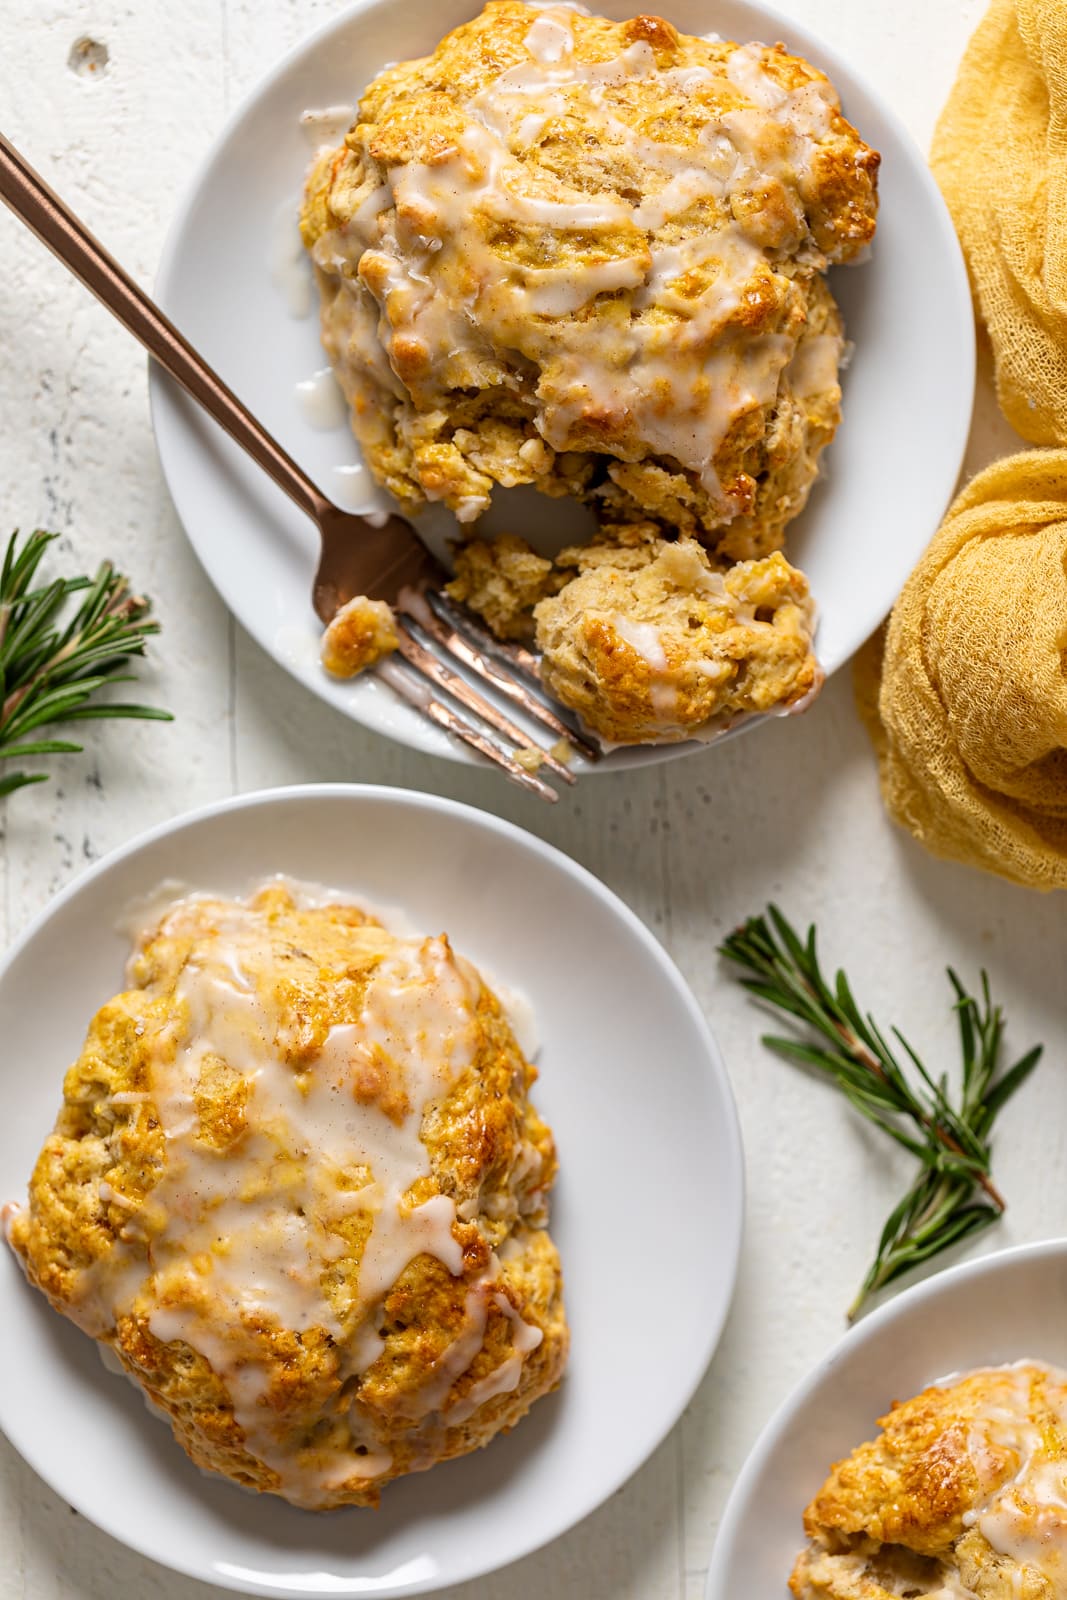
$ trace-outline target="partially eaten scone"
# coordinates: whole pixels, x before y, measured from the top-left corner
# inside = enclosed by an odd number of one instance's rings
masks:
[[[855,259],[875,232],[877,157],[846,120],[829,79],[785,48],[685,36],[658,15],[613,22],[574,7],[491,0],[482,13],[447,36],[431,56],[389,67],[368,87],[344,144],[321,155],[307,182],[301,226],[322,294],[322,338],[351,408],[353,426],[375,477],[411,512],[441,501],[467,526],[486,511],[496,486],[528,485],[585,502],[604,525],[655,523],[660,539],[701,542],[718,574],[780,551],[787,524],[801,511],[840,416],[841,319],[824,277],[829,264]],[[587,639],[562,640],[568,609],[563,592],[553,612],[552,690],[600,734],[619,741],[685,738],[695,725],[688,710],[659,722],[623,709],[594,671]],[[504,605],[494,574],[464,583],[467,601],[505,638],[531,631],[535,604],[563,585],[505,545],[496,565],[512,569],[514,604]],[[761,634],[749,631],[746,676],[763,687],[780,680],[779,708],[805,701],[818,669],[779,673],[779,641],[765,662]],[[697,696],[713,719],[730,710],[730,697]],[[581,681],[562,659],[585,659]]]
[[[1067,1375],[1032,1361],[982,1370],[928,1390],[894,1408],[881,1421],[882,1433],[837,1464],[804,1515],[810,1544],[797,1560],[789,1585],[797,1600],[1052,1600],[1067,1596]]]

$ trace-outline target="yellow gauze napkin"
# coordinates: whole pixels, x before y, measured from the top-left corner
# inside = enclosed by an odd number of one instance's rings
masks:
[[[856,662],[857,700],[879,755],[884,800],[891,814],[936,854],[988,869],[1022,884],[1047,889],[1067,886],[1067,450],[1025,452],[999,461],[978,475],[959,495],[895,605],[888,627],[867,645]]]
[[[1063,0],[995,0],[971,41],[935,133],[930,161],[953,217],[967,260],[981,317],[988,329],[995,358],[998,399],[1010,423],[1027,439],[1039,444],[1067,444],[1067,3]]]

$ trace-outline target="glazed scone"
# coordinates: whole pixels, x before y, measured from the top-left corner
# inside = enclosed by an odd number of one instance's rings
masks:
[[[484,1445],[559,1382],[568,1348],[558,1256],[546,1229],[546,1196],[557,1169],[552,1136],[527,1099],[533,1078],[496,997],[444,938],[399,939],[352,905],[316,901],[278,883],[242,903],[195,895],[176,902],[143,938],[130,963],[129,988],[100,1009],[64,1086],[64,1104],[33,1172],[28,1208],[9,1208],[8,1235],[30,1278],[57,1309],[114,1352],[199,1466],[308,1509],[376,1504],[385,1482]]]
[[[609,546],[580,551],[582,572],[555,597],[544,600],[535,608],[536,637],[545,687],[607,742],[621,744],[680,741],[712,732],[739,716],[797,707],[818,692],[822,675],[811,649],[813,610],[806,579],[778,553],[717,572],[696,540],[657,541],[646,548],[640,564],[624,546],[620,565]]]
[[[796,1600],[889,1600],[906,1595],[918,1600],[1061,1600],[1067,1593],[1067,1374],[1031,1361],[975,1372],[895,1406],[880,1422],[882,1433],[838,1464],[804,1515],[810,1545],[797,1560],[789,1585]]]
[[[835,91],[823,74],[782,48],[687,37],[654,15],[616,24],[569,7],[533,9],[515,0],[492,0],[479,17],[446,36],[432,56],[388,68],[369,86],[344,145],[321,156],[308,179],[301,224],[321,290],[323,337],[371,470],[408,511],[441,500],[466,524],[486,510],[495,485],[533,484],[546,493],[584,498],[614,520],[649,519],[747,560],[779,547],[786,522],[800,510],[838,417],[842,325],[822,275],[829,264],[854,259],[875,232],[877,158],[842,115]]]

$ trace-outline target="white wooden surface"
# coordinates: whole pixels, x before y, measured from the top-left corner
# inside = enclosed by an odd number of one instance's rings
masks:
[[[62,530],[64,555],[85,564],[110,554],[156,597],[164,631],[147,688],[178,714],[174,726],[100,725],[85,756],[56,762],[54,781],[0,806],[0,917],[8,940],[74,873],[133,833],[188,807],[236,791],[313,779],[382,781],[443,792],[511,817],[579,858],[630,902],[667,944],[707,1010],[728,1062],[744,1125],[749,1191],[747,1236],[736,1303],[718,1355],[682,1425],[616,1499],[551,1548],[452,1597],[527,1600],[553,1593],[590,1600],[698,1600],[721,1505],[755,1435],[779,1400],[842,1330],[842,1316],[900,1180],[901,1170],[832,1095],[770,1058],[758,1045],[759,1019],[720,969],[714,947],[728,927],[773,896],[798,919],[818,918],[827,955],[846,959],[862,993],[926,1047],[950,1046],[944,962],[972,977],[987,964],[1019,1047],[1043,1037],[1049,1046],[1044,1070],[1004,1117],[996,1167],[1012,1210],[984,1248],[1063,1231],[1067,1088],[1063,1067],[1063,904],[933,860],[890,826],[879,805],[872,755],[855,715],[847,672],[831,683],[812,713],[673,765],[588,782],[552,811],[488,776],[416,756],[363,734],[298,688],[229,621],[187,549],[159,473],[149,424],[144,362],[136,346],[5,212],[0,222],[0,528],[42,524]],[[2,0],[0,123],[136,275],[151,282],[167,222],[199,158],[237,98],[334,5],[321,0]],[[131,1555],[61,1504],[0,1439],[0,1600],[190,1599],[207,1591]],[[981,0],[779,0],[785,10],[828,36],[887,93],[924,146]],[[969,466],[1015,444],[984,389]],[[83,35],[107,48],[107,71],[81,75],[68,62]],[[716,1226],[712,1216],[694,1231],[693,1271]],[[670,1285],[643,1284],[634,1292],[662,1296],[656,1315],[670,1316]]]

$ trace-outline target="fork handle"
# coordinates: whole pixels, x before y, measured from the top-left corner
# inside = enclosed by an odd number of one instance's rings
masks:
[[[320,490],[251,413],[152,300],[121,267],[5,137],[0,132],[0,198],[143,345],[150,354],[229,434],[316,523],[331,504]]]

